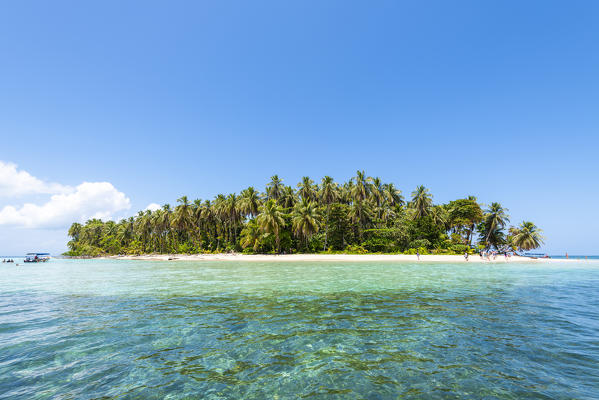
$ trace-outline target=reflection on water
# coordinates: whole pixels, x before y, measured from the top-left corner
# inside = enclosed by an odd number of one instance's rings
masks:
[[[157,263],[110,261],[56,261],[43,267],[5,270],[0,289],[0,398],[22,399],[41,398],[245,398],[367,398],[596,398],[599,391],[599,294],[599,264],[535,266],[443,265],[376,263],[353,264]]]

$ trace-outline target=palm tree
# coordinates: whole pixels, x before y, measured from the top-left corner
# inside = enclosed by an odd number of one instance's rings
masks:
[[[367,179],[370,183],[370,194],[374,203],[377,207],[381,207],[383,203],[384,199],[383,185],[381,179],[377,177]]]
[[[471,223],[467,230],[467,238],[468,246],[471,246],[472,239],[474,232],[476,228],[476,224],[482,220],[482,213],[481,204],[479,204],[475,196],[468,196],[467,199],[473,203],[473,208],[475,211],[473,218],[471,218]]]
[[[70,236],[71,237],[73,241],[77,242],[79,239],[82,230],[82,226],[80,223],[74,222],[70,227],[68,231],[68,236]]]
[[[357,230],[361,242],[362,240],[363,229],[370,223],[372,217],[372,211],[368,203],[358,198],[352,205],[350,210],[349,215]]]
[[[420,184],[412,194],[412,198],[410,206],[414,209],[414,218],[417,219],[429,215],[432,204],[432,196],[427,188]]]
[[[241,232],[241,245],[244,249],[248,247],[252,247],[255,252],[260,248],[261,242],[261,235],[260,229],[258,225],[254,220],[250,220],[245,226]]]
[[[509,221],[509,216],[506,214],[509,210],[502,207],[500,203],[494,201],[485,212],[484,219],[484,240],[488,242],[490,237],[498,230],[503,229]]]
[[[133,236],[133,232],[134,220],[132,216],[127,220],[123,220],[119,222],[118,230],[116,237],[120,244],[123,249],[128,246]]]
[[[266,187],[267,198],[277,200],[281,197],[283,188],[283,181],[277,176],[279,175],[274,175],[271,177],[271,181]]]
[[[189,232],[193,225],[193,215],[192,208],[187,196],[183,196],[176,201],[180,204],[174,210],[171,221],[171,225],[178,235],[179,237],[183,236],[184,240],[188,237]],[[178,241],[175,242],[178,244]]]
[[[227,226],[228,222],[227,213],[226,198],[223,194],[219,194],[214,198],[213,207],[217,230],[217,248],[220,249],[220,241],[223,237],[223,235],[227,236],[228,228]],[[226,242],[227,237],[223,238]]]
[[[160,252],[163,253],[165,252],[169,234],[170,233],[172,212],[170,204],[165,204],[160,211],[161,211],[156,222],[157,222],[158,228],[160,232]]]
[[[304,176],[301,182],[297,184],[298,189],[298,193],[302,200],[314,201],[316,198],[316,192],[314,188],[314,182],[308,176]]]
[[[326,251],[328,238],[328,227],[330,219],[330,208],[331,204],[337,200],[338,196],[338,191],[337,186],[332,177],[326,175],[322,180],[322,181],[319,193],[319,198],[322,204],[326,206],[325,238],[323,250]]]
[[[229,228],[229,240],[235,247],[236,243],[236,234],[238,223],[240,219],[240,209],[237,198],[236,194],[229,194],[226,199],[224,206],[224,210],[226,218],[228,222]]]
[[[522,250],[528,251],[540,247],[544,242],[544,237],[541,235],[542,231],[533,223],[529,221],[523,221],[518,228],[514,228],[512,231],[512,241],[513,245]]]
[[[302,202],[296,205],[292,214],[292,228],[296,236],[300,239],[304,239],[306,249],[308,246],[308,242],[311,237],[318,232],[319,228],[318,219],[319,217],[316,205],[314,202],[303,199]]]
[[[353,179],[346,182],[339,188],[339,202],[350,205],[349,204],[352,202],[353,198],[354,191],[355,186],[353,180]]]
[[[220,247],[219,246],[218,237],[218,219],[216,215],[214,206],[210,200],[206,200],[202,205],[201,216],[202,224],[205,228],[206,233],[212,236],[212,241],[211,248],[216,240],[216,248]]]
[[[258,214],[258,210],[261,204],[260,194],[251,186],[241,192],[239,203],[240,210],[245,217],[249,216],[253,218]]]
[[[296,194],[294,190],[291,186],[284,186],[282,192],[282,194],[278,202],[284,209],[288,209],[293,208],[297,201],[297,197]]]
[[[268,234],[273,234],[275,237],[276,251],[280,253],[280,231],[286,225],[283,216],[282,208],[278,205],[274,199],[270,199],[260,208],[260,212],[256,219],[261,231]]]
[[[392,207],[403,204],[403,198],[399,189],[397,189],[393,183],[383,184],[383,196],[388,205]]]
[[[353,194],[354,200],[360,200],[365,201],[368,196],[370,192],[370,185],[368,182],[364,171],[359,171],[359,169],[356,173],[355,181],[355,185],[353,188]]]

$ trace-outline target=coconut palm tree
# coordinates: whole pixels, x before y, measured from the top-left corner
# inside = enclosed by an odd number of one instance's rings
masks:
[[[297,201],[297,197],[295,192],[294,189],[290,186],[284,186],[282,190],[282,194],[278,201],[281,206],[285,209],[291,209],[295,205]]]
[[[432,196],[427,188],[420,184],[412,194],[412,199],[410,205],[414,212],[414,218],[417,219],[429,215],[432,205]]]
[[[249,217],[253,218],[258,214],[258,210],[262,202],[259,193],[251,186],[241,192],[239,202],[240,211],[244,217]]]
[[[350,205],[353,200],[353,195],[355,190],[355,186],[353,180],[349,180],[349,181],[344,183],[339,189],[338,197],[338,201],[341,203]]]
[[[392,207],[398,206],[403,204],[403,198],[399,189],[397,189],[393,183],[383,184],[383,196],[387,204]]]
[[[226,197],[222,194],[219,194],[214,198],[213,207],[217,230],[217,248],[221,249],[220,248],[220,243],[221,239],[228,240],[227,236],[228,232],[228,222],[226,201]]]
[[[370,195],[374,204],[378,207],[382,206],[384,200],[383,183],[379,177],[375,177],[373,178],[371,177],[367,180],[370,184]]]
[[[319,228],[318,220],[319,216],[317,208],[315,203],[304,198],[301,203],[297,203],[292,214],[292,228],[295,235],[300,239],[304,239],[305,248],[307,248],[309,239],[318,232]]]
[[[278,205],[274,199],[270,199],[260,207],[260,212],[255,220],[263,233],[275,235],[276,251],[280,253],[280,232],[285,225],[282,208]]]
[[[82,230],[82,226],[80,223],[74,222],[70,227],[68,231],[68,236],[70,236],[71,237],[73,241],[77,242],[79,239]]]
[[[271,177],[271,181],[266,187],[267,198],[277,200],[281,197],[283,188],[283,181],[277,176],[279,175],[274,175]]]
[[[509,217],[507,213],[509,210],[502,207],[500,203],[494,201],[485,212],[484,217],[484,233],[483,231],[485,241],[490,242],[490,238],[496,231],[504,228],[509,221]]]
[[[235,247],[236,243],[236,234],[239,221],[241,217],[240,213],[240,209],[237,196],[234,194],[229,194],[226,199],[224,206],[225,217],[228,223],[229,229],[229,240]]]
[[[364,171],[359,171],[359,169],[356,173],[356,177],[352,178],[355,180],[355,185],[353,188],[353,194],[354,200],[359,200],[363,201],[366,200],[370,193],[370,185]]]
[[[325,238],[323,250],[326,251],[328,238],[328,227],[330,219],[330,208],[331,204],[337,200],[338,196],[338,190],[337,186],[332,177],[328,176],[324,176],[322,180],[321,186],[319,192],[319,199],[321,203],[326,206],[325,236]]]
[[[367,201],[358,198],[352,203],[350,210],[349,215],[357,230],[361,242],[362,238],[363,231],[368,225],[372,219],[372,210],[370,206]]]
[[[166,249],[169,235],[171,231],[171,220],[172,212],[170,204],[166,204],[162,206],[162,207],[156,221],[157,227],[159,231],[160,241],[160,252],[164,253]]]
[[[533,223],[529,221],[523,221],[518,228],[514,228],[512,231],[512,244],[518,248],[518,249],[528,251],[540,247],[544,242],[544,238],[541,233],[543,232]]]
[[[127,220],[120,220],[118,227],[118,231],[116,237],[120,244],[122,248],[126,248],[129,244],[133,236],[133,217],[131,217]]]
[[[255,220],[250,220],[241,231],[241,245],[244,249],[248,247],[252,247],[255,252],[259,250],[261,244],[261,240],[262,234],[258,225]]]
[[[202,225],[205,229],[206,234],[209,236],[209,240],[212,239],[211,247],[216,246],[217,249],[219,247],[218,236],[218,219],[213,204],[210,200],[206,200],[202,205],[201,215]]]
[[[303,176],[301,182],[297,184],[298,190],[297,192],[302,200],[312,201],[316,200],[316,191],[314,187],[314,181],[307,176]]]
[[[175,208],[171,220],[171,226],[175,231],[179,238],[183,237],[183,240],[186,240],[193,225],[193,213],[191,205],[187,196],[183,196],[176,201],[180,204]],[[176,248],[178,245],[178,237],[176,243]],[[175,250],[179,251],[177,248]]]

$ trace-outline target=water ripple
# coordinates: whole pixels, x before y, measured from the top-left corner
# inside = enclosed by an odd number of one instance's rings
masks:
[[[243,286],[237,278],[252,269],[279,282],[281,271],[269,266],[240,265],[216,270],[222,290],[192,290],[177,278],[173,281],[144,278],[141,289],[130,283],[133,293],[117,291],[77,293],[37,280],[32,287],[18,291],[18,282],[7,282],[11,290],[0,291],[0,399],[25,399],[63,398],[92,399],[204,398],[209,399],[308,398],[312,399],[463,398],[540,399],[597,398],[599,391],[599,339],[599,299],[594,285],[599,269],[579,270],[575,277],[557,268],[555,277],[550,272],[536,270],[468,271],[471,279],[463,281],[450,272],[440,280],[439,270],[429,266],[404,267],[404,280],[412,278],[420,281],[395,285],[384,277],[373,281],[371,265],[349,271],[338,266],[284,266],[292,276],[310,275],[312,284],[270,285],[266,280],[256,286]],[[133,264],[120,278],[146,271],[144,264]],[[394,276],[402,266],[384,265],[379,267]],[[101,265],[116,275],[123,264]],[[321,285],[324,278],[338,282],[326,291]],[[361,278],[364,283],[357,291],[354,280]],[[190,272],[190,280],[198,279],[196,273]],[[164,278],[165,271],[153,272]],[[172,267],[165,263],[166,273]]]

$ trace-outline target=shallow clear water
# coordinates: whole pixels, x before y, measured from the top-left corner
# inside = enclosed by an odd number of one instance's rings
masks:
[[[169,398],[242,399],[333,398],[359,399],[416,398],[599,399],[599,262],[494,265],[475,263],[468,264],[352,263],[164,262],[54,259],[48,263],[24,265],[0,264],[0,399]]]

